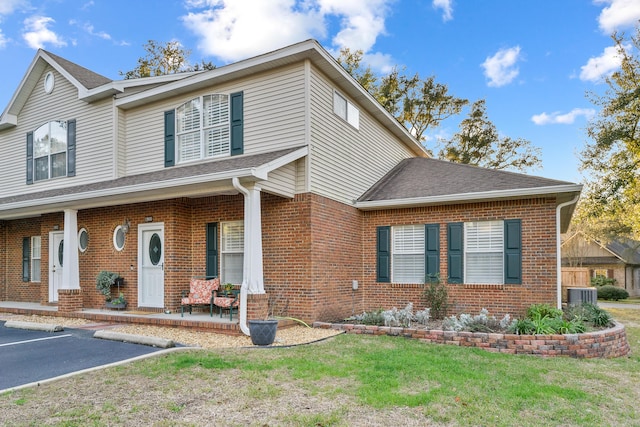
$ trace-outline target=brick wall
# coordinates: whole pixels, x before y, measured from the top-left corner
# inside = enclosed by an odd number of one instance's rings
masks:
[[[423,285],[376,283],[376,226],[440,223],[441,276],[446,278],[446,223],[517,218],[522,219],[523,259],[523,285],[447,285],[454,312],[476,313],[484,307],[497,316],[507,313],[518,316],[533,302],[555,303],[555,199],[537,199],[361,212],[353,207],[313,194],[304,194],[288,199],[262,193],[262,206],[264,284],[266,292],[276,298],[280,312],[286,305],[286,314],[307,321],[319,320],[334,321],[365,310],[403,306],[412,301],[416,310],[425,306],[422,299]],[[80,279],[84,308],[99,308],[105,303],[103,297],[95,288],[95,277],[101,269],[118,272],[125,280],[124,292],[130,307],[138,307],[138,224],[144,224],[146,216],[164,224],[165,308],[178,310],[181,290],[187,290],[190,277],[205,275],[206,223],[242,220],[244,209],[241,194],[193,199],[178,199],[78,211],[78,228],[87,228],[89,239],[88,250],[79,253]],[[3,300],[45,302],[48,298],[48,233],[56,227],[63,229],[63,213],[55,213],[32,219],[9,221],[4,224],[5,256],[2,278],[5,282]],[[22,283],[22,237],[42,235],[42,283]],[[124,249],[118,252],[113,245],[113,231],[126,220],[131,222],[131,230],[126,236]],[[352,291],[353,280],[358,280],[359,290]]]
[[[547,357],[552,356],[561,356],[577,358],[612,358],[626,356],[630,351],[625,329],[622,324],[616,324],[613,328],[581,334],[551,335],[523,335],[471,332],[462,332],[364,325],[342,324],[334,324],[319,322],[315,322],[313,326],[318,328],[343,330],[348,333],[357,334],[386,335],[417,339],[426,343],[454,345],[480,348],[487,351],[500,353],[534,355]]]
[[[365,310],[395,306],[402,309],[408,302],[414,302],[414,309],[424,308],[422,296],[424,285],[376,283],[376,227],[385,226],[438,223],[440,227],[440,277],[446,279],[447,275],[447,223],[491,220],[522,219],[522,285],[480,285],[446,284],[453,312],[477,314],[482,308],[487,308],[492,315],[501,316],[505,314],[521,315],[531,303],[556,303],[555,218],[555,199],[549,198],[488,202],[364,212],[363,241],[364,264],[363,269],[365,289],[364,300]]]

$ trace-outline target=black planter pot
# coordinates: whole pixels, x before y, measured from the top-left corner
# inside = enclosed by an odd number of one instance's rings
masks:
[[[278,321],[274,319],[269,320],[250,320],[248,321],[252,343],[255,345],[264,346],[270,345],[274,342],[278,325]]]

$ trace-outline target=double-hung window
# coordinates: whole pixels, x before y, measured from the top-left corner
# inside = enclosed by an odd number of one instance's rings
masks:
[[[461,223],[451,223],[447,225],[447,283],[484,284],[522,284],[522,225],[520,219],[510,219],[502,221],[484,221]]]
[[[242,221],[235,221],[233,222],[225,222],[221,223],[221,282],[239,284],[243,281],[244,240],[244,225]]]
[[[424,225],[410,225],[408,226],[397,226],[392,228],[392,281],[395,283],[424,283],[425,279],[425,229]]]
[[[213,94],[199,97],[188,101],[177,108],[176,115],[177,159],[178,163],[230,155],[230,123],[229,96],[224,94]]]
[[[33,132],[33,138],[34,176],[34,181],[37,181],[66,176],[67,174],[67,121],[51,121],[41,126]]]
[[[504,263],[504,221],[483,221],[481,222],[469,222],[464,224],[465,242],[465,283],[492,284],[499,284],[503,283]]]
[[[32,236],[31,239],[31,282],[40,282],[41,278],[41,236]]]

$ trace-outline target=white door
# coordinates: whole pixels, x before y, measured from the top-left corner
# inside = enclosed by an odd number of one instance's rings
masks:
[[[149,224],[140,224],[138,228],[138,270],[139,274],[138,281],[138,305],[141,307],[155,307],[164,308],[164,227],[163,223],[151,223]]]
[[[49,302],[58,302],[58,290],[62,282],[63,270],[63,258],[64,232],[59,231],[57,232],[50,232],[49,237],[49,272],[50,270],[49,279]]]

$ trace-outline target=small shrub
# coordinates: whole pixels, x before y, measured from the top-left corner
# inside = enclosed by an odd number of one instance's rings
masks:
[[[446,315],[449,306],[447,289],[440,279],[439,275],[430,275],[426,277],[425,284],[426,284],[423,296],[426,306],[430,308],[430,315],[435,319],[443,319]]]
[[[548,304],[532,304],[527,310],[526,316],[532,319],[536,317],[545,318],[543,317],[553,318],[558,317],[563,315],[562,310],[555,308]]]
[[[610,285],[606,285],[599,287],[597,291],[598,297],[600,299],[617,301],[623,299],[627,299],[629,296],[628,292],[624,289]]]
[[[510,324],[510,317],[508,314],[504,316],[502,320],[498,321],[494,316],[489,316],[489,311],[483,308],[478,315],[474,316],[463,313],[458,317],[454,315],[447,318],[443,321],[443,329],[446,330],[460,331],[481,332],[495,332],[507,329]]]
[[[532,335],[535,330],[535,326],[532,321],[532,320],[528,318],[518,319],[514,321],[508,331],[519,335]]]
[[[591,286],[600,287],[600,286],[611,285],[615,285],[616,281],[617,280],[613,278],[609,278],[602,276],[595,276],[597,277],[592,277],[590,280]]]

